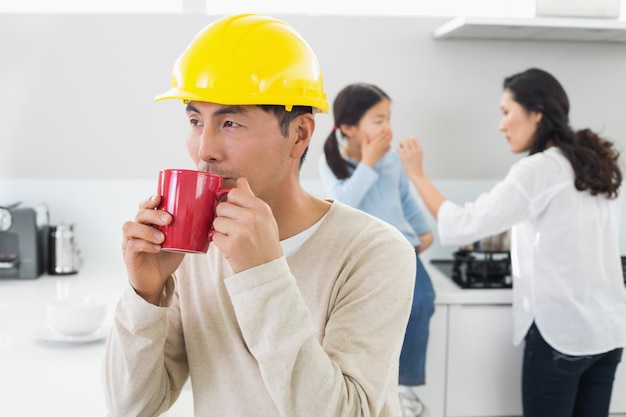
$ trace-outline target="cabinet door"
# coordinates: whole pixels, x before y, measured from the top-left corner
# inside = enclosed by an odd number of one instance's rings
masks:
[[[521,373],[523,345],[514,347],[512,341],[512,309],[510,305],[456,305],[449,308],[449,320],[448,347],[446,416],[455,417],[521,416]]]
[[[429,410],[430,417],[440,417],[444,416],[445,405],[446,373],[445,375],[447,351],[446,353],[447,339],[448,307],[443,305],[435,305],[435,311],[430,321],[429,332],[429,336],[426,360],[426,384],[417,387],[416,390],[419,397]]]

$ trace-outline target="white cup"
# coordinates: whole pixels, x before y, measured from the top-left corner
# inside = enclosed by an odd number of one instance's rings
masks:
[[[46,315],[48,322],[54,331],[67,336],[78,336],[91,334],[100,328],[103,323],[106,316],[107,309],[107,305],[105,301],[96,297],[63,297],[50,300],[46,305]]]

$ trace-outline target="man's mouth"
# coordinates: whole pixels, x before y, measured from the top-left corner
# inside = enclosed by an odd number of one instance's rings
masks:
[[[225,177],[227,178],[223,178],[223,187],[226,188],[232,188],[236,187],[236,179]]]

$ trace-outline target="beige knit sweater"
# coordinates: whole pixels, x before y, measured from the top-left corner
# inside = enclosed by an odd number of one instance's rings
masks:
[[[234,275],[227,262],[213,244],[207,255],[188,255],[167,286],[164,306],[158,307],[144,301],[129,286],[118,303],[114,326],[108,339],[103,366],[104,392],[110,415],[115,417],[156,416],[168,409],[178,396],[187,379],[191,378],[196,416],[237,417],[333,417],[362,416],[397,417],[397,387],[399,355],[409,314],[416,267],[414,249],[402,235],[390,226],[348,206],[335,202],[317,230],[289,259],[282,258]]]

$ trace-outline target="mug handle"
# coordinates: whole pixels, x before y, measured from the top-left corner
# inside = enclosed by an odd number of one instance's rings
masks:
[[[219,188],[216,193],[217,196],[215,205],[219,204],[224,198],[228,193],[230,190],[230,188]],[[215,231],[212,225],[211,227],[208,234],[208,241],[210,242],[213,240],[213,236],[215,232]]]

